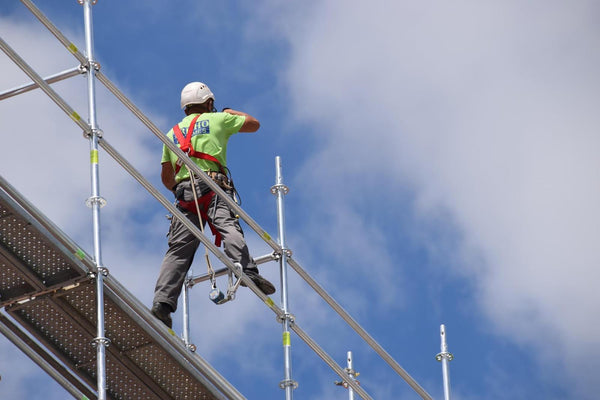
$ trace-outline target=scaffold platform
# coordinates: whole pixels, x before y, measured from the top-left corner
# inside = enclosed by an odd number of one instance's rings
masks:
[[[0,331],[73,394],[77,394],[79,398],[96,398],[96,381],[97,377],[95,340],[97,320],[95,279],[96,267],[92,259],[0,176],[0,308]],[[242,395],[204,360],[185,346],[182,340],[153,317],[146,306],[144,306],[109,274],[104,278],[105,336],[109,341],[106,350],[106,395],[112,399],[244,399]]]

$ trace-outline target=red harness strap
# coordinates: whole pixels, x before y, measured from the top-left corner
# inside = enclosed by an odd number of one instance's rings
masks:
[[[199,114],[192,120],[187,132],[187,136],[184,136],[177,123],[173,128],[173,131],[180,145],[181,150],[186,153],[191,157],[202,159],[213,162],[217,164],[221,173],[227,175],[223,167],[217,158],[207,153],[196,151],[193,147],[191,141],[193,134],[193,130],[197,121],[200,116]],[[177,174],[180,169],[182,164],[179,161],[176,165],[175,173]]]
[[[221,235],[216,228],[212,223],[208,216],[208,209],[212,199],[216,195],[212,191],[198,198],[198,205],[200,209],[199,211],[203,221],[207,221],[212,233],[215,237],[215,245],[220,248],[222,240]],[[195,201],[185,201],[179,200],[179,205],[188,211],[193,213],[197,213],[196,205]]]
[[[173,131],[180,145],[181,150],[188,154],[189,157],[193,157],[215,162],[219,167],[221,173],[225,174],[224,169],[219,161],[213,156],[206,153],[195,151],[191,142],[195,125],[200,115],[197,115],[191,122],[187,132],[187,136],[184,136],[177,123],[173,128]],[[220,247],[223,238],[214,225],[213,225],[208,216],[208,208],[215,194],[213,191],[212,191],[198,198],[199,211],[196,209],[196,201],[185,201],[179,200],[179,205],[183,208],[193,213],[200,212],[203,221],[207,221],[212,233],[215,237],[215,246]],[[182,163],[177,162],[175,172],[177,174],[181,168]]]

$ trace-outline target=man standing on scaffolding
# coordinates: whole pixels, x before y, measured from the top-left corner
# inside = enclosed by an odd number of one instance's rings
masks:
[[[217,113],[214,104],[215,98],[208,86],[199,82],[192,82],[185,86],[181,93],[181,106],[187,116],[166,134],[179,147],[230,196],[234,196],[235,191],[226,166],[226,150],[229,137],[238,132],[256,132],[260,126],[259,121],[248,114],[227,108]],[[243,271],[265,294],[269,295],[275,292],[274,286],[259,274],[257,267],[250,255],[240,224],[228,205],[221,199],[199,178],[195,178],[167,146],[163,146],[161,179],[164,185],[176,195],[177,207],[197,226],[202,229],[206,221],[215,235],[215,244],[219,245],[223,240],[225,254],[234,262],[241,264]],[[170,314],[176,310],[178,298],[200,241],[181,221],[173,217],[168,235],[168,249],[162,263],[155,289],[151,313],[171,329],[173,323]]]

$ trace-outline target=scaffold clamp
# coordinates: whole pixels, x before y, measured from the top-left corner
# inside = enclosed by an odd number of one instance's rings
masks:
[[[289,189],[286,185],[282,184],[277,184],[271,187],[271,192],[273,195],[277,195],[280,191],[285,195],[287,195],[289,193]]]
[[[97,347],[100,343],[101,344],[105,346],[108,347],[111,343],[110,339],[109,339],[105,337],[97,337],[92,340],[92,345],[93,347]]]
[[[334,381],[335,385],[344,387],[344,388],[348,389],[350,386],[348,382],[346,381]],[[356,380],[354,380],[355,383],[360,386],[360,381]]]
[[[108,268],[100,266],[98,266],[96,271],[89,271],[87,275],[88,278],[93,280],[94,279],[97,277],[98,273],[105,277],[109,275],[109,271]]]
[[[86,64],[82,64],[81,63],[80,68],[84,74],[85,73],[92,69],[93,67],[94,71],[100,71],[101,67],[100,63],[94,60],[92,60],[85,63]]]
[[[441,352],[436,355],[436,360],[440,362],[444,359],[447,359],[448,361],[452,361],[454,358],[453,354],[448,352]]]
[[[277,315],[276,318],[278,322],[282,323],[287,320],[288,321],[292,324],[295,323],[295,317],[293,314],[289,313],[282,313],[281,315]]]
[[[298,385],[298,382],[295,381],[290,379],[286,379],[288,380],[283,380],[279,383],[279,387],[284,390],[288,387],[293,387],[293,389],[297,389]]]
[[[87,199],[85,203],[88,208],[93,208],[93,206],[99,204],[100,208],[104,207],[107,203],[107,201],[103,198],[99,196],[92,196]]]
[[[83,134],[84,138],[89,139],[94,136],[101,138],[103,137],[103,132],[101,129],[93,128],[88,132],[89,131],[83,131]]]

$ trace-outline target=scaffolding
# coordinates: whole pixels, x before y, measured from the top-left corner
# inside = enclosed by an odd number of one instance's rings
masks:
[[[344,386],[363,399],[372,399],[355,378],[349,352],[347,369],[342,368],[305,332],[289,311],[287,287],[287,266],[291,267],[422,399],[433,399],[306,271],[292,256],[285,239],[284,197],[288,190],[283,181],[280,158],[276,157],[276,180],[271,192],[277,197],[278,237],[276,241],[192,161],[101,72],[93,52],[92,8],[97,0],[78,0],[84,11],[86,51],[84,55],[30,0],[19,0],[79,62],[79,66],[45,78],[41,77],[0,37],[0,48],[33,81],[0,94],[0,100],[39,88],[82,129],[90,144],[92,192],[86,203],[92,209],[94,255],[88,255],[47,219],[0,176],[0,214],[2,275],[10,274],[10,279],[1,279],[2,306],[7,314],[0,313],[0,331],[76,398],[161,398],[240,399],[244,397],[195,352],[189,338],[188,315],[184,319],[184,341],[150,315],[148,310],[111,276],[102,262],[100,223],[100,210],[105,203],[100,194],[98,152],[101,147],[111,157],[176,218],[182,222],[225,267],[215,272],[216,276],[230,273],[243,282],[275,314],[283,329],[284,377],[280,384],[288,400],[292,398],[297,383],[292,379],[291,356],[291,331],[295,332],[342,380]],[[272,253],[256,258],[257,263],[278,260],[280,267],[281,287],[281,307],[267,296],[187,218],[107,142],[96,121],[95,81],[101,83],[198,177],[226,203],[272,249]],[[50,84],[80,74],[87,76],[89,122],[87,122],[51,88]],[[184,309],[188,289],[208,277],[189,277],[184,287]],[[33,247],[44,254],[44,260],[24,257]],[[43,317],[54,313],[58,316],[55,320]],[[57,279],[46,279],[49,274]]]

